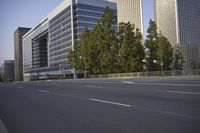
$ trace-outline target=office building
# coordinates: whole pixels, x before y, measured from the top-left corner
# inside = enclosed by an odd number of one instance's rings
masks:
[[[156,21],[158,27],[158,31],[161,31],[168,39],[172,45],[173,47],[180,46],[182,49],[182,53],[184,58],[185,64],[184,69],[195,69],[199,68],[198,63],[200,56],[199,52],[200,50],[200,1],[198,0],[154,0],[154,5],[155,23]]]
[[[30,29],[31,28],[18,27],[14,33],[14,48],[15,64],[15,80],[18,81],[22,81],[23,79],[23,57],[22,53],[23,49],[22,44],[22,39],[23,35],[25,35]]]
[[[135,24],[135,25],[137,29],[138,27],[143,34],[143,7],[142,0],[107,0],[109,1],[116,2],[117,4],[118,21],[118,23],[123,22],[128,23],[126,22],[130,22],[134,24]]]
[[[33,28],[27,33],[23,37],[23,60],[24,80],[30,80],[46,78],[50,77],[52,78],[55,76],[64,74],[65,75],[75,75],[74,69],[69,66],[67,60],[67,56],[68,52],[71,48],[73,49],[74,44],[74,40],[79,38],[84,28],[87,27],[91,29],[95,26],[97,22],[101,17],[106,7],[112,8],[114,14],[116,18],[116,22],[113,26],[113,28],[117,29],[117,7],[115,3],[110,2],[102,0],[65,0],[59,5],[42,20],[37,26]]]
[[[14,73],[14,60],[5,60],[4,63],[4,80],[7,81],[14,81],[14,76],[15,78]]]
[[[0,74],[2,80],[4,77],[4,64],[1,64],[0,69]]]

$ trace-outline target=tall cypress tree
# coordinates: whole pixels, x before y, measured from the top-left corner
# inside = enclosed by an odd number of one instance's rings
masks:
[[[157,26],[155,22],[151,20],[150,20],[148,29],[147,30],[147,37],[145,41],[145,46],[147,50],[146,62],[147,62],[146,66],[148,71],[155,71],[160,70],[160,65],[158,64],[158,60],[159,60],[157,55],[158,47],[159,47],[158,44],[158,39]]]
[[[79,54],[80,56],[79,52],[78,43],[76,39],[74,43],[74,47],[72,50],[71,48],[68,54],[67,53],[68,64],[69,64],[71,68],[76,68],[74,69],[78,70],[80,69],[80,65],[79,61],[80,63]]]
[[[119,30],[119,39],[120,47],[119,51],[120,59],[120,63],[122,71],[123,72],[130,72],[131,70],[131,64],[133,61],[133,47],[135,32],[134,33],[135,26],[129,22],[127,23],[120,23]]]
[[[133,57],[132,71],[135,72],[139,72],[143,71],[143,64],[144,66],[143,59],[145,58],[145,54],[144,47],[142,43],[143,43],[143,38],[141,33],[137,27],[134,39],[133,51],[133,55],[132,59]]]
[[[164,35],[160,32],[159,34],[158,43],[158,50],[157,52],[158,56],[157,54],[158,58],[158,64],[160,64],[161,65],[160,70],[170,70],[170,66],[172,63],[173,56],[171,44],[170,43]]]
[[[116,57],[117,47],[117,39],[115,29],[113,27],[114,22],[116,21],[114,17],[113,11],[109,8],[107,7],[105,10],[103,15],[101,19],[100,20],[101,27],[102,29],[99,36],[101,38],[100,43],[100,49],[101,53],[99,58],[101,63],[100,63],[102,71],[102,73],[113,73],[115,70]]]
[[[102,74],[101,65],[100,54],[101,56],[101,45],[102,31],[102,27],[100,23],[100,21],[98,21],[96,26],[95,26],[91,32],[89,39],[88,54],[90,58],[89,58],[88,62],[90,66],[90,71],[89,69],[90,74]]]
[[[174,47],[175,51],[174,59],[173,62],[174,60],[173,65],[173,69],[178,70],[183,70],[184,64],[184,60],[182,55],[181,48],[179,46],[175,46],[177,47]]]
[[[135,72],[142,71],[143,69],[143,64],[142,60],[144,59],[145,55],[144,48],[142,44],[142,36],[140,31],[138,30],[140,29],[135,29],[135,26],[129,22],[127,23],[120,23],[119,30],[119,34],[118,32],[119,37],[119,41],[120,47],[119,52],[120,58],[121,72]]]
[[[116,71],[115,68],[116,63],[117,43],[117,39],[115,30],[113,29],[113,25],[115,21],[114,14],[113,16],[113,11],[109,8],[107,7],[104,12],[101,19],[97,22],[97,24],[93,29],[91,32],[90,36],[90,40],[89,53],[90,57],[89,61],[91,65],[91,70],[90,72],[94,74],[99,74],[112,73]]]

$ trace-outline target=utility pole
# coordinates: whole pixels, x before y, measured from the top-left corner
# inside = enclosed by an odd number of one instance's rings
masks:
[[[161,67],[161,72],[162,76],[164,76],[163,69],[163,50],[161,45],[161,65],[160,63]]]
[[[87,68],[86,61],[86,57],[84,57],[84,67],[85,65],[84,77],[86,80],[87,73],[86,66]]]
[[[61,79],[63,79],[63,75],[62,68],[62,64],[59,64],[61,72]]]

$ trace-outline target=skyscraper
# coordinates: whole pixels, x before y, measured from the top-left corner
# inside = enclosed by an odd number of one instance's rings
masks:
[[[135,25],[137,29],[138,27],[143,34],[143,15],[142,0],[107,0],[109,1],[116,2],[117,4],[118,19],[118,23],[123,22],[128,23],[126,22],[130,22],[134,24],[135,24]]]
[[[116,3],[110,2],[103,0],[65,0],[59,5],[51,12],[36,26],[23,36],[23,60],[24,76],[25,80],[32,80],[40,78],[45,78],[49,76],[54,77],[61,75],[73,75],[75,73],[74,69],[69,66],[67,58],[68,51],[74,46],[74,40],[79,39],[82,32],[85,27],[91,30],[96,24],[99,19],[101,18],[106,7],[108,7],[113,10],[114,15],[116,20],[117,20],[117,10]],[[117,30],[117,21],[113,25],[113,28]]]
[[[198,0],[154,0],[154,5],[155,23],[156,21],[158,27],[158,31],[161,31],[168,39],[172,45],[173,47],[179,45],[182,49],[182,51],[185,62],[185,69],[190,69],[199,68],[198,63],[200,56],[199,52],[200,46],[200,1]]]
[[[22,40],[22,36],[27,33],[30,29],[31,28],[18,27],[14,33],[14,47],[15,63],[15,80],[19,81],[23,80],[23,58],[22,51],[23,53]]]

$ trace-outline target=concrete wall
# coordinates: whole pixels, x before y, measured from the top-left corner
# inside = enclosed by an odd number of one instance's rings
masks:
[[[14,48],[15,64],[15,80],[19,81],[23,80],[23,58],[22,51],[23,53],[22,40],[22,36],[27,33],[30,29],[31,28],[27,28],[19,27],[14,33]]]

